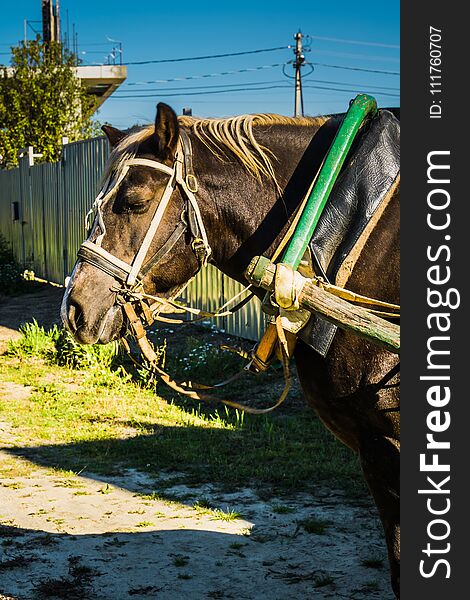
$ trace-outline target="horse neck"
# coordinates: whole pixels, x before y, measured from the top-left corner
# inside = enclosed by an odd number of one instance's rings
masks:
[[[276,172],[277,182],[284,193],[280,194],[274,182],[266,178],[258,179],[251,174],[235,159],[223,163],[200,145],[199,165],[194,165],[201,176],[201,194],[203,198],[206,225],[213,252],[213,262],[224,273],[242,282],[246,282],[243,274],[253,256],[262,255],[271,256],[288,228],[290,221],[316,173],[337,129],[337,119],[331,119],[320,126],[281,125],[268,127],[258,126],[255,132],[257,141],[274,153],[273,164]]]

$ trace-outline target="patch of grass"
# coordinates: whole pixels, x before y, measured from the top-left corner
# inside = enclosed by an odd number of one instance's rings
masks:
[[[164,588],[158,588],[154,586],[141,586],[134,588],[130,588],[127,592],[129,596],[136,595],[146,595],[155,594],[162,590]]]
[[[187,573],[182,573],[178,574],[178,579],[187,580],[189,580],[193,578],[193,576]]]
[[[232,522],[242,518],[242,514],[233,510],[229,510],[228,508],[224,511],[220,509],[215,509],[211,511],[212,515],[211,520],[219,520],[227,522]]]
[[[59,542],[58,541],[53,535],[49,533],[46,533],[42,535],[39,535],[33,538],[33,543],[37,545],[44,546],[50,546],[55,545]]]
[[[375,569],[379,569],[383,568],[384,564],[384,563],[383,559],[377,558],[372,558],[368,559],[364,559],[361,561],[361,565],[367,568]]]
[[[64,330],[61,330],[55,344],[57,353],[56,358],[57,364],[67,366],[71,368],[82,369],[93,367],[100,367],[101,369],[112,366],[116,359],[119,349],[116,342],[104,345],[99,344],[91,345],[82,345],[75,341],[73,337]]]
[[[143,521],[136,524],[135,527],[142,528],[150,527],[155,525],[153,522],[149,521]]]
[[[324,535],[330,524],[330,521],[326,520],[319,519],[313,518],[307,518],[302,520],[297,521],[298,526],[304,529],[307,533],[319,535]]]
[[[54,487],[73,488],[80,488],[84,487],[82,482],[78,480],[79,481],[72,479],[64,479],[62,480],[56,480],[54,483]]]
[[[15,292],[19,292],[24,283],[24,279],[22,277],[23,268],[16,260],[10,246],[2,234],[0,234],[0,289],[3,294],[11,294]]]
[[[7,355],[23,359],[27,357],[41,357],[46,359],[49,363],[76,369],[84,369],[93,368],[93,374],[97,369],[100,374],[116,364],[119,349],[116,342],[104,345],[99,344],[93,345],[82,345],[76,342],[70,334],[56,325],[47,330],[34,319],[20,326],[21,337],[17,340],[10,340],[7,347]]]
[[[173,557],[172,562],[173,565],[178,568],[186,566],[189,562],[189,557],[181,555],[177,555]]]
[[[10,340],[7,349],[7,354],[18,358],[22,358],[34,356],[38,357],[51,358],[55,352],[55,345],[60,333],[59,327],[55,326],[47,332],[43,327],[38,325],[37,321],[34,318],[32,322],[28,322],[22,325],[19,330],[22,335],[18,340]]]
[[[0,485],[3,487],[16,490],[25,488],[24,487],[24,485],[20,482],[8,482],[10,483],[4,482],[0,482]]]
[[[245,546],[246,544],[241,543],[237,542],[234,542],[230,544],[229,547],[230,548],[234,550],[239,550]]]
[[[378,581],[376,580],[372,580],[367,582],[357,591],[360,591],[364,593],[372,592],[376,592],[380,590],[380,585]]]
[[[213,503],[207,498],[205,497],[201,497],[193,504],[193,508],[200,513],[206,513],[212,511],[215,507]]]
[[[46,518],[47,523],[48,522],[54,523],[55,525],[59,527],[63,525],[65,523],[65,519],[61,518],[57,518],[50,517]]]
[[[207,597],[209,598],[218,599],[223,599],[225,596],[225,592],[222,590],[212,590],[207,593]]]
[[[295,512],[295,509],[289,506],[282,504],[275,504],[271,506],[272,513],[273,512],[277,514],[289,514]]]
[[[50,512],[46,509],[40,508],[42,509],[37,510],[36,512],[28,513],[29,516],[38,516],[45,515],[49,513]]]
[[[319,575],[314,577],[314,583],[316,588],[319,588],[324,587],[330,585],[334,583],[334,578],[329,575]]]
[[[21,568],[25,568],[29,567],[31,562],[35,560],[33,557],[17,556],[12,558],[0,561],[0,572],[15,569]]]
[[[66,600],[82,600],[85,598],[90,597],[92,581],[93,577],[101,574],[96,570],[80,563],[82,557],[74,556],[70,556],[68,560],[68,574],[58,579],[49,579],[41,580],[35,587],[36,594],[40,597],[47,598],[58,598]]]

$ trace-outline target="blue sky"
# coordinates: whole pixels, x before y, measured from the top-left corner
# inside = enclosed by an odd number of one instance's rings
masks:
[[[293,80],[283,75],[282,65],[293,58],[293,51],[286,47],[294,43],[293,34],[298,30],[311,37],[304,41],[311,50],[305,54],[307,61],[342,67],[338,68],[316,65],[303,67],[305,112],[310,115],[345,111],[350,98],[360,91],[372,92],[381,106],[399,106],[399,68],[399,0],[381,2],[366,0],[360,2],[307,0],[302,3],[249,1],[223,2],[176,0],[163,2],[143,0],[137,2],[117,0],[60,0],[62,30],[67,29],[67,10],[70,35],[73,23],[77,32],[80,55],[85,64],[103,63],[117,41],[122,43],[124,63],[129,62],[219,54],[286,46],[282,50],[240,56],[165,64],[128,65],[128,80],[102,107],[96,118],[122,128],[153,120],[157,101],[166,101],[180,114],[183,107],[191,107],[196,116],[216,116],[260,112],[293,113]],[[0,63],[9,63],[8,47],[23,38],[24,19],[28,19],[27,35],[34,38],[33,27],[40,30],[41,0],[23,0],[19,2],[2,2],[2,18],[0,22]],[[243,69],[254,70],[223,75],[219,73]],[[293,75],[292,65],[285,65],[286,75]],[[205,75],[203,79],[180,79]]]

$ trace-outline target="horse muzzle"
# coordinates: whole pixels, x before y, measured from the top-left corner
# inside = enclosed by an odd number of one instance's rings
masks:
[[[61,317],[64,327],[72,334],[76,341],[82,344],[105,344],[122,337],[126,329],[126,323],[122,307],[115,303],[115,295],[110,289],[104,294],[99,294],[96,286],[90,286],[89,294],[84,294],[85,286],[75,285],[76,273],[71,277],[64,294],[61,307]]]

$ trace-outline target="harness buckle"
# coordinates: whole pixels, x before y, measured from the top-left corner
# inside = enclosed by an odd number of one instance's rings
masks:
[[[197,193],[198,189],[198,183],[195,175],[190,173],[187,173],[185,179],[186,185],[189,191],[193,193]]]
[[[207,260],[208,254],[206,246],[204,242],[201,238],[196,238],[192,241],[191,246],[195,254],[200,265],[205,265]]]

